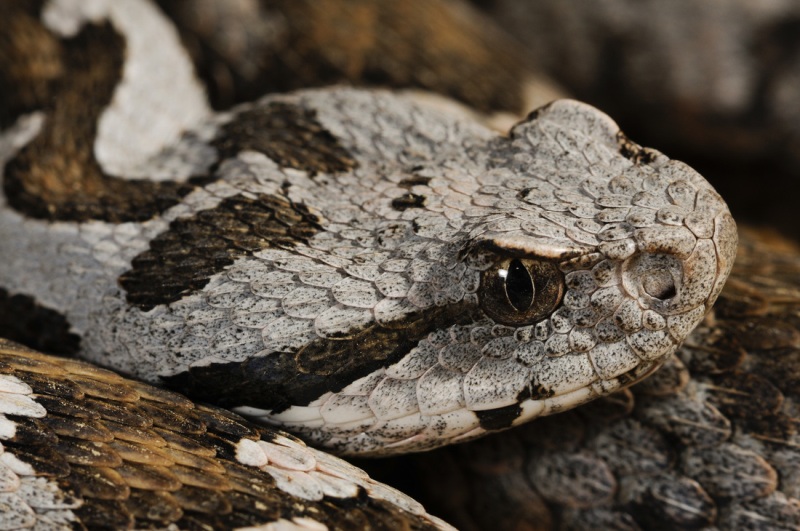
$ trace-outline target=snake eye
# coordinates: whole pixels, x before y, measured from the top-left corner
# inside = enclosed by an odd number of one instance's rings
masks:
[[[511,326],[524,326],[532,324],[546,317],[557,307],[563,297],[564,287],[563,276],[553,262],[522,258],[504,258],[482,273],[479,294],[481,307],[486,314],[498,323]]]

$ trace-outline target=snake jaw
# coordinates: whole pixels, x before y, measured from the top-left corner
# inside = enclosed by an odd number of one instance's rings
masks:
[[[410,350],[378,370],[306,404],[270,413],[271,421],[299,431],[315,441],[345,453],[380,454],[423,450],[517,425],[536,417],[562,411],[635,383],[656,369],[680,344],[705,315],[730,270],[735,248],[735,228],[725,203],[693,169],[628,140],[607,116],[577,101],[560,101],[546,106],[512,129],[509,138],[497,137],[470,144],[473,155],[469,162],[434,161],[416,168],[400,204],[392,192],[383,193],[392,206],[402,205],[377,231],[384,242],[401,233],[387,250],[387,265],[411,248],[425,250],[410,262],[408,273],[402,268],[390,275],[403,289],[379,285],[379,292],[393,295],[376,303],[372,311],[381,328],[397,327],[393,320],[409,312],[437,327],[404,333]],[[511,282],[533,292],[515,296],[508,293],[509,287],[486,273],[497,265],[507,273],[515,260],[520,264],[552,264],[557,274],[547,267],[526,265],[531,280]],[[537,307],[539,273],[561,284],[553,300]],[[486,307],[486,290],[501,290],[512,304],[497,312]],[[501,316],[519,306],[532,306],[521,317]],[[463,215],[442,215],[458,203]],[[266,412],[247,408],[241,411],[262,417]],[[402,222],[411,222],[411,230],[397,231]],[[464,205],[464,191],[469,191],[471,205]]]

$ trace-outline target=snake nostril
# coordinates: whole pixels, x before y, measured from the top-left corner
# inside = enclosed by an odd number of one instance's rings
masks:
[[[665,301],[676,296],[677,292],[673,276],[667,271],[652,271],[642,280],[642,287],[647,294],[654,298]]]
[[[643,308],[657,308],[663,310],[676,304],[680,299],[684,299],[686,292],[684,279],[685,275],[685,267],[682,260],[671,254],[658,254],[642,253],[627,260],[623,266],[623,284],[628,294],[638,299]]]

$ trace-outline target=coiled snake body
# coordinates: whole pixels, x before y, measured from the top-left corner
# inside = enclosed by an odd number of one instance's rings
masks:
[[[149,3],[129,1],[79,3],[64,0],[9,17],[9,35],[29,36],[34,45],[15,50],[15,63],[38,68],[7,69],[21,95],[6,102],[0,152],[4,165],[0,203],[0,281],[11,301],[31,297],[46,311],[62,315],[77,338],[73,349],[88,360],[288,428],[316,443],[346,453],[383,454],[425,449],[472,438],[587,402],[633,383],[656,369],[699,323],[721,291],[736,252],[736,228],[726,206],[710,185],[689,167],[629,141],[605,114],[568,99],[538,109],[502,136],[486,128],[465,111],[447,109],[412,95],[334,87],[273,96],[225,112],[212,113],[170,26]]]

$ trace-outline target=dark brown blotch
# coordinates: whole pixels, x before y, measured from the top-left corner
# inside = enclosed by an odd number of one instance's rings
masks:
[[[306,171],[312,175],[347,171],[357,166],[356,161],[331,133],[318,122],[315,111],[295,104],[276,102],[243,111],[236,114],[233,120],[223,126],[211,144],[218,150],[220,159],[236,156],[241,151],[249,150],[261,152],[281,166]]]
[[[476,411],[474,412],[478,418],[480,427],[488,431],[501,430],[511,427],[513,421],[520,416],[522,409],[519,403],[515,403],[504,407],[488,410]]]
[[[648,164],[654,161],[657,153],[652,149],[640,146],[628,138],[623,132],[619,131],[617,135],[618,152],[624,157],[630,160],[635,164]]]
[[[518,397],[518,400],[523,400],[529,398],[535,400],[540,400],[552,397],[555,393],[552,389],[537,383],[532,383],[530,387],[527,390],[527,396],[522,396]]]
[[[318,218],[303,205],[295,203],[283,197],[259,194],[255,198],[239,195],[227,198],[214,208],[198,212],[193,218],[179,218],[170,223],[169,228],[151,241],[149,249],[136,256],[132,261],[132,268],[119,277],[119,283],[126,292],[127,301],[146,311],[160,304],[168,304],[203,288],[214,274],[233,264],[235,259],[271,247],[292,247],[299,243],[304,243],[321,229]]]
[[[164,181],[130,180],[109,176],[103,172],[94,156],[93,149],[99,117],[111,100],[115,87],[121,79],[125,48],[122,38],[109,23],[86,25],[75,37],[58,43],[61,63],[53,68],[60,76],[40,83],[52,87],[45,98],[38,98],[32,103],[39,103],[47,118],[39,134],[6,164],[3,182],[3,190],[11,207],[30,217],[49,220],[74,221],[100,220],[117,223],[150,219],[177,203],[197,186],[209,182],[209,178],[203,176],[189,179],[186,183]]]
[[[327,338],[314,340],[294,353],[277,352],[240,362],[216,364],[193,368],[188,371],[165,379],[168,386],[178,389],[190,396],[201,396],[217,404],[229,407],[247,405],[279,412],[293,405],[305,405],[327,392],[338,392],[352,382],[377,370],[397,362],[432,332],[452,325],[471,323],[482,319],[482,314],[477,307],[463,303],[423,310],[404,320],[382,325],[372,324],[338,339]]]
[[[395,210],[400,211],[404,211],[410,208],[422,208],[425,204],[426,198],[422,195],[411,193],[407,193],[392,200],[391,207]]]
[[[409,189],[415,186],[426,186],[430,183],[431,179],[430,177],[425,177],[416,175],[412,175],[412,176],[405,178],[398,182],[398,187]]]

